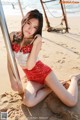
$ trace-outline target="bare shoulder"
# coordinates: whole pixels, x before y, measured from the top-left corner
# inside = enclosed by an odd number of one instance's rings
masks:
[[[13,37],[16,32],[12,32],[9,34],[10,36],[11,43],[13,41]]]
[[[42,43],[42,39],[41,35],[36,35],[34,42],[35,45],[41,45]]]

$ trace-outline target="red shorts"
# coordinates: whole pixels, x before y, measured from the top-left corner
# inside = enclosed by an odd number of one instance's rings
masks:
[[[23,69],[23,70],[25,73],[28,79],[28,80],[40,83],[40,84],[44,84],[45,79],[47,76],[52,70],[51,68],[44,64],[40,61],[38,61],[34,67],[30,70],[27,69]]]

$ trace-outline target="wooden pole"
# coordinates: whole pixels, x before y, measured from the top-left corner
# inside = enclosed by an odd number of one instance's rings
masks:
[[[68,27],[67,19],[66,15],[64,11],[64,6],[63,8],[62,0],[60,0],[61,7],[64,18],[65,23],[66,27],[66,32],[69,32]]]
[[[22,16],[23,18],[24,16],[21,4],[20,0],[18,0],[19,5]]]
[[[44,13],[47,26],[47,28],[50,28],[50,24],[46,13],[44,7],[42,0],[40,0],[43,10]]]

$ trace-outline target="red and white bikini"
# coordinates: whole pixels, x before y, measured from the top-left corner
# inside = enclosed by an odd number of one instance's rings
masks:
[[[28,80],[40,83],[40,84],[44,84],[45,79],[47,76],[52,70],[51,68],[44,64],[38,59],[37,58],[35,66],[30,70],[26,69],[28,68],[22,70],[25,72],[25,73],[28,79]],[[12,45],[12,49],[14,52],[14,54],[16,58],[20,65],[20,66],[25,67],[26,67],[26,63],[29,55],[32,49],[32,44],[26,45],[24,48],[23,46],[20,50],[20,47],[18,43],[13,42]]]

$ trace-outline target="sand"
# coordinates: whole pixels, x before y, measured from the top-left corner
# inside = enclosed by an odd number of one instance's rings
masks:
[[[79,87],[79,98],[78,102],[76,106],[71,108],[66,106],[58,99],[54,93],[52,93],[40,103],[34,107],[32,108],[28,108],[28,107],[23,105],[22,102],[22,97],[17,93],[12,90],[9,79],[7,68],[7,54],[5,46],[4,41],[1,30],[0,31],[0,111],[3,112],[7,112],[8,114],[8,120],[80,120],[80,84]],[[80,73],[80,31],[80,27],[79,20],[80,22],[80,17],[68,17],[68,22],[70,29],[70,33],[68,33],[62,34],[64,33],[49,32],[45,31],[45,24],[44,22],[43,35],[43,43],[42,48],[40,52],[39,57],[43,62],[51,67],[55,73],[59,80],[68,80],[72,74]],[[7,23],[9,31],[10,32],[20,30],[20,26],[21,16],[6,16]],[[50,18],[50,22],[53,27],[58,26],[60,23],[60,19],[52,18]],[[18,66],[21,78],[21,80],[24,76],[25,75],[19,66]],[[23,85],[24,83],[24,78],[23,80]]]

